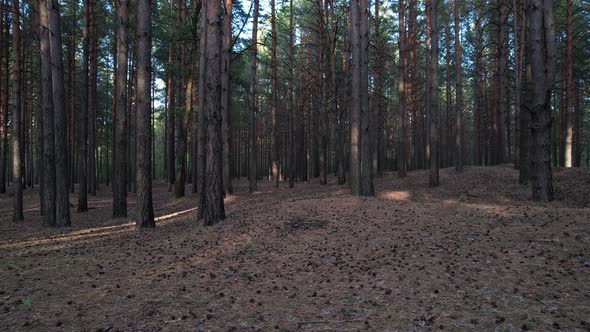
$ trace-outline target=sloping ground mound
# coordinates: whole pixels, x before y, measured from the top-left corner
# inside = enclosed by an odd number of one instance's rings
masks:
[[[73,213],[74,228],[62,230],[41,228],[36,195],[31,191],[26,194],[26,223],[11,223],[11,197],[0,195],[0,326],[7,331],[240,331],[244,330],[323,331],[372,330],[376,331],[487,330],[590,330],[590,207],[589,170],[555,170],[556,201],[551,203],[529,202],[530,187],[516,185],[517,173],[507,165],[488,168],[470,167],[461,175],[450,169],[441,170],[441,187],[427,188],[427,172],[418,171],[401,180],[390,176],[376,180],[377,197],[365,198],[351,197],[346,187],[337,186],[333,179],[325,188],[316,183],[297,183],[295,189],[273,188],[266,182],[259,184],[260,192],[247,195],[247,183],[236,183],[237,194],[226,198],[228,220],[207,229],[195,221],[195,197],[173,200],[162,182],[155,186],[155,203],[158,227],[152,231],[135,231],[132,220],[110,220],[110,190],[104,188],[100,195],[91,199],[89,213]],[[136,197],[129,195],[131,212]]]

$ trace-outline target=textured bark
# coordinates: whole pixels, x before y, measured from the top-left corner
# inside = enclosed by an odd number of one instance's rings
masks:
[[[12,116],[12,157],[13,199],[13,221],[20,221],[24,220],[23,207],[23,184],[21,163],[23,163],[21,150],[24,148],[22,138],[22,105],[21,101],[22,95],[22,87],[21,82],[22,78],[21,65],[21,40],[20,15],[19,0],[12,0],[12,14],[13,66],[13,70],[12,74],[13,84],[12,103],[13,107]]]
[[[379,0],[375,0],[375,13],[374,17],[375,25],[375,43],[374,77],[375,93],[375,105],[376,109],[372,111],[371,122],[372,127],[371,132],[373,137],[372,140],[373,151],[372,158],[372,174],[382,178],[382,159],[383,114],[384,105],[383,100],[383,64],[381,52],[382,47],[381,44],[381,30],[380,25],[381,21],[380,14],[380,4]]]
[[[176,40],[177,49],[176,52],[176,67],[180,68],[180,71],[176,78],[176,85],[173,93],[176,93],[178,106],[176,109],[179,113],[176,116],[176,161],[175,192],[175,197],[178,198],[185,196],[186,170],[187,140],[187,128],[190,112],[190,95],[186,97],[188,102],[188,106],[185,102],[184,108],[181,101],[183,94],[183,79],[185,68],[184,54],[186,49],[184,42],[180,40]],[[177,18],[176,25],[176,29],[181,29],[184,24],[184,19],[183,12],[187,2],[184,0],[176,0],[176,14]]]
[[[231,171],[232,162],[231,143],[231,115],[230,106],[231,84],[230,76],[231,72],[232,38],[232,14],[233,4],[232,0],[224,0],[225,8],[225,13],[223,23],[223,47],[222,74],[221,78],[222,82],[222,129],[223,151],[223,179],[224,189],[226,194],[233,194],[233,189]]]
[[[361,120],[361,77],[361,73],[360,69],[361,61],[360,55],[361,51],[360,24],[359,0],[350,0],[351,30],[350,34],[351,38],[352,59],[351,64],[351,111],[350,120],[351,124],[350,143],[350,181],[351,191],[353,195],[361,195],[362,190],[361,177]]]
[[[69,200],[68,167],[67,128],[67,121],[64,97],[64,77],[62,53],[62,48],[59,7],[58,0],[45,0],[48,2],[49,32],[51,58],[52,66],[52,86],[53,96],[54,118],[55,145],[56,183],[56,221],[55,226],[62,227],[71,225],[69,208],[70,204]]]
[[[429,88],[430,99],[429,110],[429,135],[430,157],[429,186],[434,187],[439,186],[439,153],[438,130],[439,126],[438,121],[439,116],[438,107],[438,33],[437,10],[437,0],[428,0],[430,5],[427,11],[430,18],[430,41],[431,41],[429,57],[430,57]]]
[[[450,34],[451,36],[450,26],[451,6],[447,3],[445,14],[445,48],[446,52],[445,56],[446,64],[445,73],[446,89],[446,97],[445,95],[446,107],[445,122],[441,127],[441,166],[446,167],[449,163],[450,165],[453,158],[452,154],[455,149],[452,136],[451,111],[452,102],[451,79],[451,57]],[[458,1],[454,1],[455,5]]]
[[[8,9],[3,0],[0,5],[4,10],[6,7],[6,14],[4,11],[2,14],[3,21],[0,27],[0,33],[2,36],[0,45],[2,48],[0,51],[0,71],[3,75],[0,75],[1,85],[0,94],[1,120],[0,129],[0,193],[6,193],[7,179],[7,167],[8,145],[8,125],[9,113],[8,111],[9,85],[9,21],[7,13]]]
[[[553,15],[553,2],[548,0],[530,0],[527,12],[527,19],[529,28],[528,49],[527,60],[530,65],[532,82],[530,103],[528,109],[530,114],[529,135],[529,156],[530,174],[532,185],[532,199],[536,201],[550,201],[554,199],[554,195],[552,179],[551,150],[551,88],[553,80],[553,69],[555,57]]]
[[[567,0],[566,11],[566,88],[566,103],[567,101],[565,116],[565,150],[564,167],[573,167],[573,119],[574,115],[573,70],[573,63],[572,22],[573,0]]]
[[[88,0],[90,6],[89,13],[90,17],[89,26],[89,70],[88,93],[88,181],[88,191],[92,196],[96,196],[98,188],[96,165],[97,165],[97,147],[96,143],[97,135],[97,118],[98,98],[97,89],[98,67],[98,41],[95,11],[96,0]]]
[[[278,187],[279,183],[279,150],[278,146],[279,142],[278,133],[277,108],[277,43],[276,20],[276,0],[271,0],[271,98],[270,102],[271,112],[271,155],[272,163],[271,167],[272,171],[272,179],[274,187]]]
[[[462,141],[463,143],[462,135],[463,131],[462,120],[462,107],[463,103],[462,82],[462,51],[460,41],[460,20],[459,22],[460,13],[459,0],[455,0],[454,13],[455,53],[456,88],[455,135],[455,155],[454,159],[456,171],[461,173],[463,170],[463,150]]]
[[[360,37],[361,41],[360,60],[361,60],[360,69],[361,125],[361,181],[361,195],[366,196],[374,196],[374,191],[372,165],[372,148],[370,131],[371,127],[370,123],[369,96],[369,74],[368,70],[369,66],[369,26],[368,22],[370,9],[368,0],[360,0]]]
[[[206,7],[207,23],[206,37],[207,41],[206,86],[206,106],[205,110],[207,127],[206,160],[206,182],[205,189],[202,193],[204,202],[203,207],[203,216],[205,225],[211,225],[225,219],[225,213],[223,197],[222,164],[222,125],[221,102],[222,89],[221,78],[222,38],[220,7],[217,0],[206,0],[208,3]],[[257,0],[255,0],[258,7]]]
[[[137,0],[137,74],[137,103],[136,126],[137,133],[136,142],[136,150],[137,154],[136,161],[137,203],[136,222],[137,227],[155,227],[154,214],[152,200],[152,184],[151,165],[152,161],[151,148],[151,97],[150,93],[151,81],[151,41],[152,37],[151,12],[151,0]]]
[[[294,15],[293,0],[289,0],[289,29],[288,44],[287,48],[289,65],[288,70],[288,90],[287,113],[289,116],[289,145],[288,158],[287,158],[289,165],[289,188],[293,188],[296,174],[297,154],[295,131],[295,124],[296,118],[294,106],[294,75],[293,71],[294,61]]]
[[[407,70],[407,58],[406,31],[404,17],[405,5],[403,0],[399,0],[398,7],[399,29],[399,51],[400,55],[399,64],[400,79],[398,85],[398,104],[400,116],[400,129],[398,139],[398,151],[397,155],[398,163],[398,177],[402,178],[406,176],[406,152],[405,150],[406,146],[405,142],[406,138],[405,136],[406,128],[407,84],[406,80],[407,78],[405,74]]]
[[[498,146],[496,150],[497,154],[496,159],[496,163],[503,163],[508,157],[509,146],[506,123],[508,118],[508,110],[506,104],[506,82],[508,54],[508,40],[506,30],[507,8],[504,0],[498,0],[499,21],[498,22],[498,36],[497,45],[498,49],[497,56],[498,69],[496,86],[497,92],[497,123],[498,133],[497,142]]]
[[[198,119],[197,164],[197,176],[198,218],[200,220],[204,217],[205,207],[205,203],[206,177],[205,173],[206,167],[206,131],[207,127],[205,111],[206,93],[206,76],[207,54],[207,15],[207,6],[210,1],[202,1],[201,29],[202,32],[200,42],[199,69],[198,92]]]
[[[128,50],[128,33],[127,29],[129,0],[116,0],[117,24],[117,46],[116,99],[116,110],[117,114],[114,126],[115,132],[115,149],[114,153],[116,157],[114,161],[113,188],[113,218],[122,218],[127,216],[127,137],[126,133],[127,125],[127,72]]]
[[[88,94],[89,40],[90,8],[91,5],[89,0],[84,0],[82,33],[83,37],[83,53],[81,74],[82,80],[82,91],[80,101],[80,110],[76,120],[78,120],[77,127],[78,131],[77,135],[78,141],[78,177],[79,183],[77,212],[84,212],[88,210],[88,201],[87,197],[88,189],[88,182],[87,163],[88,147],[87,143],[88,139]]]
[[[174,91],[175,80],[172,71],[168,69],[167,76],[168,74],[167,81],[167,121],[166,125],[167,131],[166,141],[167,149],[166,170],[167,174],[167,179],[169,184],[168,191],[171,191],[172,186],[175,182],[175,130],[175,113],[176,103]],[[169,69],[173,66],[173,51],[171,45],[168,50],[168,63]]]
[[[248,97],[250,119],[249,128],[249,192],[251,193],[257,190],[257,149],[256,144],[257,144],[256,121],[257,105],[256,101],[257,77],[257,34],[258,26],[259,4],[259,0],[254,0],[254,9],[252,33],[252,44],[253,42],[251,53],[251,73],[249,89],[249,99]]]

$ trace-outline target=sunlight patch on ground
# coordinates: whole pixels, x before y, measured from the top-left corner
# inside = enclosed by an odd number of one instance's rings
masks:
[[[386,191],[379,195],[386,199],[400,201],[409,201],[411,197],[411,196],[410,192],[406,191]]]

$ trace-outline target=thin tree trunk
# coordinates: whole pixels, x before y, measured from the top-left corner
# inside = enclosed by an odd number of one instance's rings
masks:
[[[0,50],[0,106],[1,110],[0,115],[0,193],[6,193],[7,167],[8,143],[8,117],[9,79],[9,71],[8,67],[9,57],[9,37],[8,33],[9,29],[9,25],[7,4],[1,0],[0,5],[2,11],[0,14],[2,21],[0,27],[0,46],[2,46],[2,50]],[[6,7],[6,13],[4,10]]]
[[[288,34],[289,32],[288,57],[289,64],[288,73],[288,93],[289,93],[287,105],[287,113],[290,117],[289,124],[289,149],[288,153],[289,173],[289,188],[293,188],[296,174],[296,164],[297,160],[295,139],[295,124],[296,118],[294,106],[294,73],[293,69],[294,63],[294,15],[293,0],[289,0],[289,27]]]
[[[573,0],[567,0],[566,11],[566,87],[567,103],[565,115],[565,167],[572,167],[573,155],[573,128],[574,106],[573,81],[573,47],[572,22]]]
[[[403,0],[399,0],[398,6],[399,32],[399,55],[400,53],[399,66],[400,80],[398,86],[398,101],[400,117],[400,128],[398,140],[398,151],[397,155],[398,163],[398,177],[403,178],[406,176],[406,167],[407,163],[406,158],[406,149],[405,136],[406,128],[407,82],[406,83],[407,62],[406,31],[404,19],[405,17],[405,4]],[[411,89],[415,89],[414,85]]]
[[[359,0],[350,0],[351,30],[352,58],[351,75],[351,114],[350,118],[351,123],[350,146],[350,184],[352,194],[358,196],[362,194],[361,167],[361,103],[361,48]]]
[[[430,4],[428,14],[430,17],[430,32],[430,61],[429,90],[430,97],[429,114],[429,135],[430,157],[430,171],[429,184],[431,187],[435,187],[439,185],[439,154],[438,133],[439,125],[438,120],[439,116],[438,107],[438,33],[437,10],[437,0],[428,0]]]
[[[259,0],[254,0],[254,9],[252,33],[252,43],[253,43],[251,52],[251,72],[248,103],[249,103],[250,122],[249,141],[249,192],[251,193],[257,190],[257,151],[256,146],[257,142],[256,125],[256,117],[257,109],[256,96],[257,74],[257,36],[259,7]]]
[[[22,171],[21,164],[24,160],[21,160],[23,147],[22,134],[22,120],[21,109],[22,87],[21,82],[22,78],[21,67],[21,39],[20,16],[19,0],[12,0],[12,27],[13,37],[13,74],[14,90],[12,96],[13,113],[12,114],[12,154],[13,198],[13,221],[20,221],[24,220],[23,205],[23,181],[21,171]]]
[[[88,130],[88,77],[89,55],[89,33],[90,13],[91,7],[90,0],[84,0],[82,33],[83,35],[83,54],[81,76],[82,74],[82,87],[80,112],[77,118],[78,122],[78,163],[78,177],[79,183],[77,212],[84,212],[88,210],[88,198],[87,200],[88,186],[87,159],[88,152],[87,148]]]
[[[224,0],[225,6],[225,12],[223,24],[223,47],[222,74],[221,78],[222,82],[222,129],[223,151],[223,179],[224,189],[226,194],[233,194],[233,189],[231,171],[232,156],[231,149],[231,113],[230,108],[231,82],[230,78],[231,72],[232,38],[232,0]]]
[[[278,187],[279,181],[279,160],[278,137],[277,104],[277,49],[276,14],[276,0],[271,0],[271,98],[270,102],[271,112],[271,143],[272,175],[272,179],[274,187]]]
[[[455,41],[454,45],[455,49],[455,60],[456,82],[456,109],[455,116],[456,114],[455,127],[455,155],[454,159],[456,171],[461,173],[463,170],[463,151],[464,149],[462,144],[463,140],[462,135],[463,131],[462,118],[463,93],[462,92],[462,51],[460,41],[460,13],[459,0],[455,0],[454,13],[454,27]]]
[[[97,140],[97,120],[98,98],[97,90],[98,64],[98,47],[97,24],[95,14],[95,0],[88,0],[90,5],[89,40],[89,60],[88,105],[88,149],[89,153],[88,158],[88,191],[92,196],[96,196],[98,187],[96,167],[97,163],[96,157],[97,153],[96,138]]]
[[[151,10],[151,0],[137,0],[137,30],[138,34],[137,47],[137,102],[136,125],[137,132],[136,141],[136,147],[137,157],[136,162],[137,202],[136,225],[139,227],[155,227],[154,214],[152,200],[152,184],[151,165],[152,161],[151,152],[151,97],[150,93],[151,81],[151,41],[152,37]]]
[[[127,94],[126,90],[127,86],[128,46],[128,34],[127,30],[128,20],[128,12],[129,0],[116,0],[117,8],[117,46],[116,99],[116,109],[117,115],[115,125],[115,157],[113,180],[113,218],[122,218],[127,216],[127,137],[126,133],[127,125]]]

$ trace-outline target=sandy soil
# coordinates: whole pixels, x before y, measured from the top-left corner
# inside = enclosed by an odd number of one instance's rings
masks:
[[[311,183],[296,183],[296,189],[274,188],[267,182],[258,183],[260,191],[250,196],[245,182],[236,182],[237,194],[226,198],[228,220],[208,228],[195,221],[195,196],[173,200],[164,183],[156,183],[154,197],[158,227],[154,230],[136,231],[132,215],[127,219],[110,220],[110,191],[106,188],[89,202],[90,212],[73,214],[73,228],[59,230],[40,227],[37,195],[28,188],[25,200],[25,223],[11,223],[11,196],[0,195],[0,331],[242,331],[246,330],[313,331],[420,331],[441,330],[504,331],[537,330],[590,331],[590,170],[555,170],[556,201],[548,204],[529,202],[530,188],[517,185],[517,172],[506,166],[489,168],[469,167],[459,176],[451,169],[441,170],[441,187],[433,189],[427,187],[427,173],[417,170],[401,181],[392,174],[376,181],[378,196],[371,198],[353,197],[332,178],[328,186]],[[131,193],[129,200],[131,213],[136,199]]]

